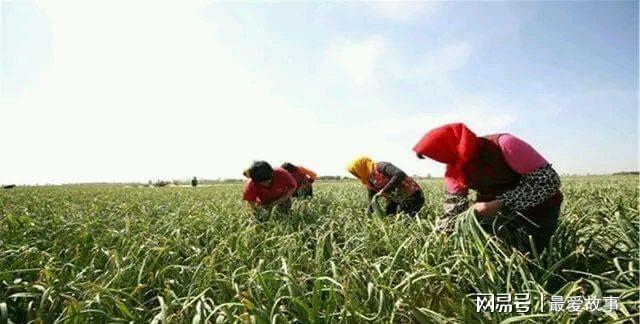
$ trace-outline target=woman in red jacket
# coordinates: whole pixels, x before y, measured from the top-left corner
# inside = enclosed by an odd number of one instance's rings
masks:
[[[245,188],[243,196],[243,200],[247,201],[250,206],[254,211],[258,209],[270,209],[275,206],[279,211],[288,212],[292,205],[291,198],[296,190],[297,186],[295,179],[285,170],[281,168],[272,169],[269,163],[262,161],[255,161],[249,169],[245,170],[243,174],[250,179]]]
[[[297,183],[297,189],[293,196],[294,197],[309,198],[313,197],[312,185],[317,177],[316,173],[302,166],[297,166],[288,162],[284,162],[281,167],[289,172],[293,176]]]
[[[532,236],[537,251],[542,251],[548,244],[556,228],[563,196],[560,190],[560,179],[557,173],[547,161],[527,143],[510,134],[500,134],[478,137],[462,123],[444,125],[428,132],[413,148],[419,158],[427,157],[447,165],[445,176],[445,185],[448,193],[444,205],[445,213],[439,222],[439,227],[450,231],[451,219],[468,208],[469,202],[467,196],[469,189],[476,191],[477,198],[473,208],[484,224],[499,211],[505,216],[512,216],[519,231]],[[523,249],[528,251],[529,245],[525,240]],[[485,229],[492,228],[485,225]]]

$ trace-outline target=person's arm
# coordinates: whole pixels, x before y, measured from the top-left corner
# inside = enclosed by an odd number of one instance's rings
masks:
[[[520,183],[513,189],[498,196],[496,200],[487,202],[475,203],[474,208],[479,215],[484,216],[492,215],[502,208],[506,208],[512,210],[523,210],[537,205],[543,202],[556,192],[557,192],[560,186],[560,177],[547,161],[532,147],[527,143],[520,139],[510,134],[505,134],[499,137],[499,144],[504,158],[511,169],[523,176]]]
[[[252,214],[257,209],[260,207],[259,201],[256,194],[254,186],[250,181],[245,187],[245,189],[243,193],[243,200],[247,203],[247,207],[248,205]]]
[[[545,201],[559,190],[561,184],[560,177],[550,164],[548,164],[532,172],[522,175],[522,178],[518,186],[496,197],[501,203],[502,207],[517,211],[524,210],[537,205]]]
[[[281,202],[291,198],[295,192],[297,188],[297,186],[293,185],[295,186],[290,186],[289,185],[288,190],[285,194],[280,200]]]
[[[394,165],[390,163],[386,162],[380,162],[378,164],[380,172],[385,175],[391,178],[385,187],[380,190],[380,193],[383,194],[390,192],[397,188],[407,176],[403,171]]]
[[[308,180],[312,183],[316,180],[317,176],[318,175],[314,172],[308,169],[301,166],[298,167],[298,168],[300,172],[301,172],[306,175]]]

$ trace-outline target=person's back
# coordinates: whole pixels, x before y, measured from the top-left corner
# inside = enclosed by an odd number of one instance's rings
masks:
[[[300,197],[304,198],[313,196],[313,190],[312,185],[317,177],[316,173],[302,166],[297,166],[288,162],[284,162],[281,167],[287,171],[293,176],[297,183],[298,187],[293,197]]]

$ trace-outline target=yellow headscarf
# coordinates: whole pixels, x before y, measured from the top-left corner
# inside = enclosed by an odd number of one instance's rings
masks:
[[[373,172],[375,167],[375,162],[371,158],[364,156],[355,159],[350,163],[347,169],[350,173],[354,175],[362,184],[366,185],[370,176]]]

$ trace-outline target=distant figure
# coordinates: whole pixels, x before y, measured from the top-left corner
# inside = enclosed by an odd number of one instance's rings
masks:
[[[163,180],[159,180],[153,185],[156,187],[164,187],[172,185],[172,182]]]
[[[347,170],[354,176],[367,188],[370,201],[377,201],[378,195],[387,199],[386,214],[391,215],[399,212],[403,212],[411,216],[415,216],[423,206],[425,201],[424,196],[420,187],[417,182],[396,166],[388,162],[380,162],[376,163],[368,157],[358,157],[349,164]],[[370,202],[368,213],[374,212]]]
[[[478,137],[461,122],[442,126],[427,132],[413,149],[419,158],[428,157],[436,161],[446,164],[445,183],[447,194],[444,205],[445,213],[439,221],[439,228],[447,232],[452,229],[453,219],[460,213],[469,208],[468,189],[476,190],[477,198],[472,207],[486,231],[493,232],[492,217],[501,211],[504,218],[513,220],[511,229],[495,235],[508,235],[517,232],[532,236],[537,251],[541,252],[548,244],[552,235],[556,229],[563,196],[560,190],[560,177],[552,167],[537,151],[524,141],[510,134],[497,134]],[[522,237],[520,249],[527,252],[530,248],[528,238]]]
[[[198,179],[194,176],[191,181],[191,183],[192,187],[197,187],[198,183]]]
[[[297,166],[288,162],[284,162],[281,167],[289,172],[293,176],[296,181],[298,186],[296,191],[292,197],[300,197],[302,198],[313,197],[313,193],[312,186],[317,177],[316,173],[301,166]]]
[[[265,209],[269,210],[274,207],[279,211],[284,212],[288,212],[292,206],[291,198],[297,189],[297,182],[289,172],[281,168],[272,169],[269,163],[265,161],[257,161],[252,164],[250,168],[244,171],[243,174],[250,179],[245,188],[243,195],[243,199],[247,202],[254,212],[259,209]]]

